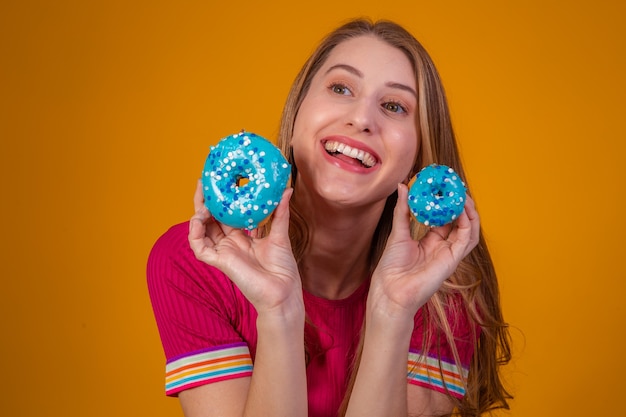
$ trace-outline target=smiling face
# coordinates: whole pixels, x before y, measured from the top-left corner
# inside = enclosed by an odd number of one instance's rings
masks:
[[[313,195],[337,203],[359,205],[382,202],[395,191],[398,183],[406,180],[413,166],[419,146],[416,121],[417,103],[415,75],[410,62],[402,51],[373,36],[366,35],[347,40],[335,47],[313,78],[308,91],[298,111],[294,126],[292,141],[294,160],[298,168],[298,190],[303,186]]]

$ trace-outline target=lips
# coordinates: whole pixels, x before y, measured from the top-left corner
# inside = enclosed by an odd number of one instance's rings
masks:
[[[341,154],[348,157],[356,160],[360,162],[364,167],[369,168],[373,167],[377,162],[377,158],[369,152],[362,149],[345,144],[345,143],[333,140],[327,140],[324,144],[325,150],[330,154]]]

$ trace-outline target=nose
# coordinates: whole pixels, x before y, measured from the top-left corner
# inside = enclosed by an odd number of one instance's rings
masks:
[[[366,99],[362,99],[360,100],[355,100],[350,107],[347,116],[347,125],[355,128],[360,132],[372,133],[376,128],[376,115],[377,105],[374,103]]]

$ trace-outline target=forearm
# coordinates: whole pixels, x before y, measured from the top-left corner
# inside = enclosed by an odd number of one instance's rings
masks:
[[[353,390],[349,402],[346,417],[355,416],[382,417],[407,416],[407,363],[408,351],[413,324],[412,317],[383,318],[374,314],[368,314],[366,321],[362,355]]]
[[[304,311],[303,306],[301,311],[260,313],[257,321],[258,341],[253,373],[247,398],[244,416],[250,417],[254,416],[293,417],[307,417],[307,398],[304,341]]]

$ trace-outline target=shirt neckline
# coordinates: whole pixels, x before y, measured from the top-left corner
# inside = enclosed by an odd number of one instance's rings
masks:
[[[369,290],[370,278],[366,278],[360,285],[353,293],[344,298],[338,299],[328,299],[318,296],[312,294],[305,289],[303,289],[303,294],[304,300],[312,302],[316,304],[330,306],[338,307],[348,305],[352,305],[356,301],[358,301],[365,297]]]

